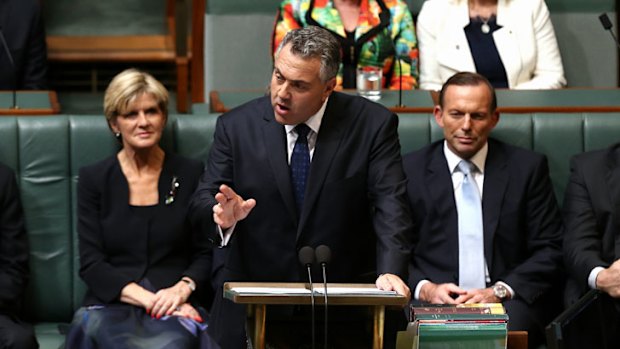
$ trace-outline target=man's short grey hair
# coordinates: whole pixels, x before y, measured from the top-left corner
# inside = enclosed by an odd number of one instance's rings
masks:
[[[305,59],[320,58],[321,62],[320,77],[323,83],[328,81],[336,76],[340,65],[341,55],[341,49],[339,41],[330,33],[326,30],[315,26],[310,26],[302,28],[296,29],[289,31],[281,42],[276,52],[276,57],[278,56],[282,48],[290,43],[290,51],[295,55]]]

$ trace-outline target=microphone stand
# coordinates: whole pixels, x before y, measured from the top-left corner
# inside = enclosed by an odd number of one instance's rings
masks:
[[[402,89],[403,91],[402,82],[402,74],[403,76],[402,68],[402,64],[401,60],[398,56],[396,48],[396,46],[393,40],[390,40],[391,43],[393,48],[394,54],[394,58],[397,62],[399,70],[399,79],[398,100],[398,104],[395,106],[399,108],[405,107],[402,103]],[[395,69],[393,69],[394,73]]]
[[[324,304],[325,308],[324,317],[324,348],[327,349],[328,347],[328,302],[327,281],[327,277],[326,268],[327,264],[331,259],[331,251],[329,247],[325,245],[321,245],[316,248],[316,258],[317,262],[321,265],[322,269],[323,276],[324,296]]]
[[[312,349],[315,349],[315,300],[314,289],[311,274],[311,264],[307,264],[307,269],[310,286],[311,294],[311,313],[312,325],[311,329],[312,343]]]
[[[311,267],[315,260],[315,252],[313,248],[309,246],[305,246],[300,249],[298,253],[298,257],[301,264],[305,266],[307,269],[308,278],[310,286],[311,295],[311,316],[312,324],[311,328],[312,342],[312,349],[315,349],[315,299],[314,290],[311,273]]]
[[[399,67],[399,88],[398,103],[397,107],[404,107],[404,105],[402,103],[402,89],[403,91],[402,82],[402,63],[400,59],[396,57],[396,50],[395,53],[395,58],[397,59]]]
[[[326,264],[324,261],[322,264],[321,262],[323,276],[324,296],[324,349],[328,348],[327,344],[328,342],[328,300],[326,276]]]
[[[13,70],[13,86],[14,84],[12,91],[12,106],[8,109],[19,109],[18,105],[17,107],[16,97],[17,77],[17,73],[14,61],[11,53],[2,30],[2,28],[0,25],[0,40],[5,51],[7,55],[9,61]]]
[[[601,23],[605,30],[609,31],[614,41],[617,45],[619,50],[620,48],[620,43],[617,38],[612,29],[613,25],[610,20],[606,13],[604,13],[599,16],[599,19]]]

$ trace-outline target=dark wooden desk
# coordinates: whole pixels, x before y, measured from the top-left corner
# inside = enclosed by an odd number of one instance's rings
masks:
[[[517,90],[499,89],[496,91],[498,100],[498,111],[505,113],[533,113],[542,112],[546,113],[559,112],[620,112],[620,89],[572,89],[550,90]],[[438,98],[438,92],[434,91],[418,90],[403,91],[402,100],[403,106],[398,106],[398,91],[384,90],[381,98],[378,102],[382,104],[395,113],[431,113]],[[211,112],[222,113],[253,99],[264,95],[266,91],[250,90],[243,91],[210,91],[210,98]],[[345,93],[356,93],[352,90],[346,90]]]
[[[0,91],[0,115],[48,115],[60,113],[60,106],[58,102],[56,91],[16,91],[16,100],[17,108],[12,108],[13,104],[13,91]]]
[[[300,304],[310,305],[312,301],[309,291],[309,285],[302,283],[233,282],[226,282],[224,286],[224,297],[236,303],[248,305],[248,313],[254,316],[253,325],[249,327],[254,329],[252,336],[254,347],[260,349],[265,349],[265,331],[266,305],[296,305]],[[338,284],[328,283],[328,305],[373,306],[374,312],[373,349],[381,349],[383,345],[383,330],[385,314],[385,306],[406,306],[407,298],[400,295],[382,295],[358,293],[348,294],[329,294],[329,289],[333,287],[347,287],[359,289],[376,289],[375,284]],[[246,287],[272,288],[287,291],[270,294],[237,291]],[[325,304],[323,295],[315,292],[315,305]],[[315,289],[322,289],[322,286],[315,285]]]

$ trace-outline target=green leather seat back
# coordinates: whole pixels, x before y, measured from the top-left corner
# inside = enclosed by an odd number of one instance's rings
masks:
[[[620,141],[620,113],[584,113],[584,133],[583,144],[584,151],[594,150],[603,148]]]
[[[70,175],[69,168],[70,161],[69,152],[70,139],[67,117],[26,117],[17,119],[18,169],[19,176],[18,180],[25,214],[25,221],[28,232],[31,252],[30,256],[31,276],[26,298],[26,309],[32,320],[39,322],[66,320],[72,315],[72,260],[73,246],[71,236],[71,221],[72,213]]]
[[[580,113],[547,113],[533,115],[534,137],[534,145],[533,150],[547,155],[550,173],[557,199],[560,204],[562,203],[565,190],[569,174],[569,161],[570,157],[583,151],[583,115]]]
[[[173,123],[168,126],[172,132],[175,140],[174,151],[179,154],[184,156],[202,160],[205,164],[213,141],[213,136],[215,129],[215,125],[218,114],[212,114],[210,115],[184,115],[175,119]]]
[[[424,113],[404,113],[399,115],[399,124],[398,128],[400,145],[401,145],[401,154],[405,154],[418,149],[430,143],[431,141],[431,123],[435,123],[432,115]]]

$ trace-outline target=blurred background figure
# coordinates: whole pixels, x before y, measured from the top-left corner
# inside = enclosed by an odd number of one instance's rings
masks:
[[[273,34],[272,50],[274,54],[286,33],[292,29],[313,25],[326,29],[338,39],[342,48],[342,63],[337,76],[337,86],[344,88],[356,88],[356,71],[358,67],[380,67],[383,72],[383,88],[398,89],[402,78],[402,89],[412,89],[418,87],[418,51],[413,20],[407,4],[402,0],[284,0],[280,5]],[[400,66],[394,59],[400,60]]]
[[[561,57],[547,6],[543,0],[427,0],[420,11],[417,24],[420,52],[420,85],[421,89],[439,90],[444,82],[455,73],[462,71],[478,72],[489,80],[495,88],[534,89],[549,89],[560,88],[566,85]]]
[[[161,83],[148,74],[132,69],[122,72],[113,79],[106,91],[104,103],[104,112],[110,128],[123,147],[116,155],[80,169],[78,187],[78,235],[80,255],[80,275],[88,287],[82,306],[76,313],[67,338],[66,348],[199,348],[207,348],[206,314],[201,307],[201,294],[208,289],[211,255],[207,234],[200,229],[200,223],[189,219],[187,212],[191,196],[202,173],[203,163],[165,152],[159,144],[168,116],[168,93]]]
[[[0,348],[7,349],[24,349],[39,348],[32,326],[20,320],[21,307],[29,275],[29,249],[27,235],[24,225],[24,217],[14,172],[4,164],[0,164],[0,308]]]
[[[40,0],[0,0],[0,58],[0,90],[36,90],[47,89],[47,58],[44,25],[41,16]]]

